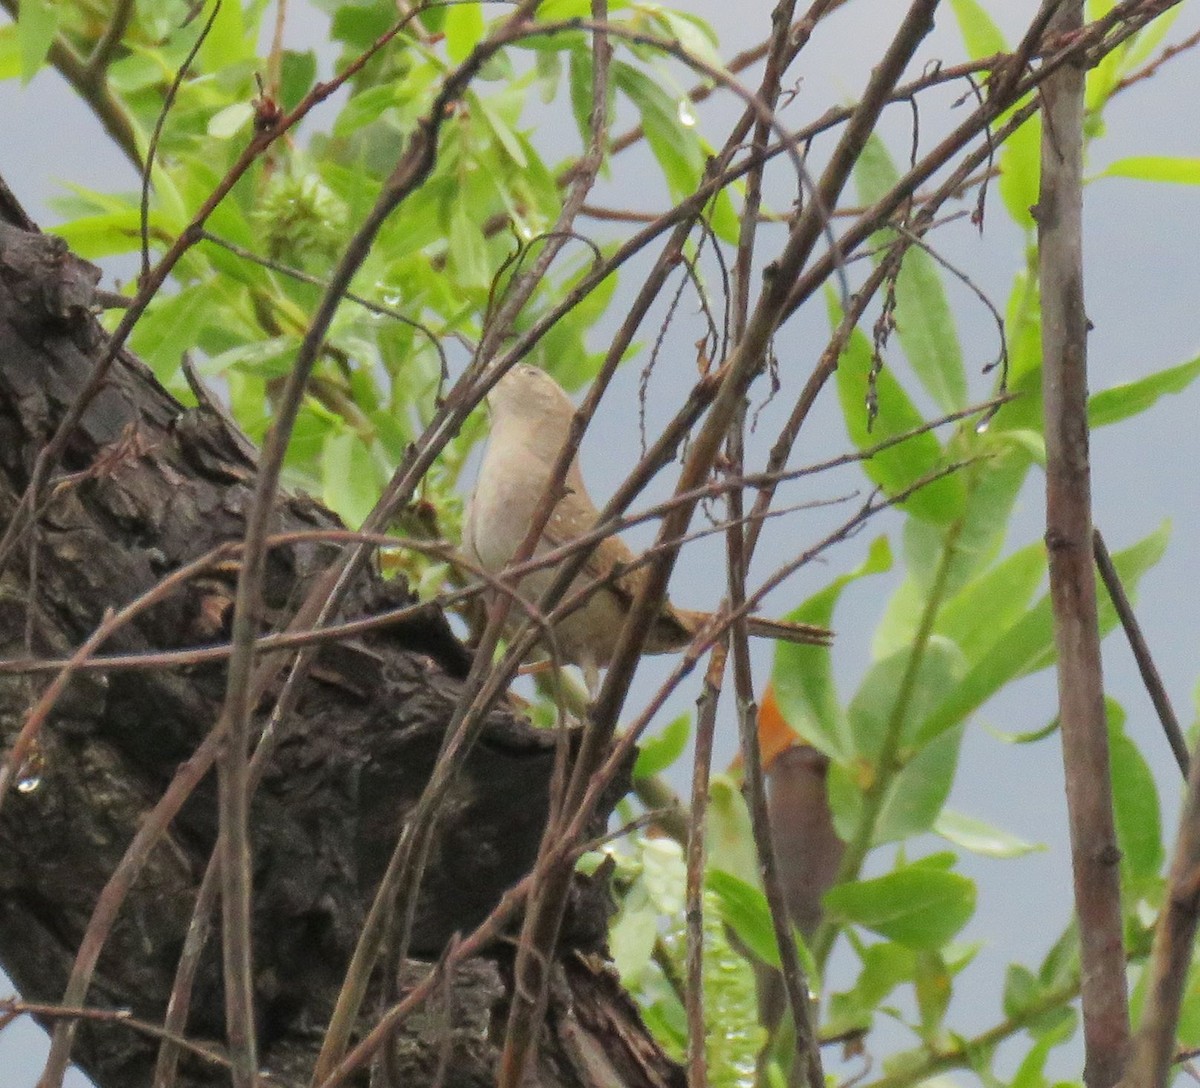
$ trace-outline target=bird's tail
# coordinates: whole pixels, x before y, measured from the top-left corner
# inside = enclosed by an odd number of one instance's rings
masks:
[[[765,618],[757,615],[747,616],[747,630],[749,634],[758,637],[799,644],[822,646],[829,646],[833,641],[834,633],[828,629],[817,625]]]

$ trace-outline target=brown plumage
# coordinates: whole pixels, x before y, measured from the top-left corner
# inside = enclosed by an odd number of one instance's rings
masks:
[[[493,423],[475,489],[468,505],[464,529],[464,552],[484,569],[497,574],[507,566],[523,539],[550,480],[551,470],[568,438],[574,404],[552,377],[533,366],[517,365],[499,381],[488,398]],[[635,556],[621,538],[609,535],[595,546],[582,573],[573,581],[570,593],[609,579],[592,593],[586,604],[557,623],[554,630],[559,653],[566,662],[580,665],[589,676],[609,664],[631,601],[649,573],[642,566],[613,575],[635,562]],[[594,528],[599,513],[589,496],[576,457],[567,469],[562,497],[557,502],[534,553],[539,556],[579,538]],[[687,610],[666,602],[647,638],[644,653],[661,653],[683,649],[712,617],[710,613]],[[754,617],[747,622],[751,633],[789,641],[827,646],[833,635],[824,628]],[[523,597],[535,604],[556,573],[550,567],[526,575],[519,586]],[[515,607],[509,614],[514,623],[523,617]]]

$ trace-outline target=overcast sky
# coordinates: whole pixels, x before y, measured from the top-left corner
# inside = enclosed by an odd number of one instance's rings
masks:
[[[958,1008],[952,1027],[967,1034],[997,1022],[1002,971],[1014,958],[1035,966],[1070,912],[1070,884],[1061,765],[1056,739],[1021,748],[1000,743],[983,726],[1014,733],[1039,728],[1055,715],[1053,674],[1043,673],[994,700],[967,733],[952,805],[1049,848],[1013,862],[965,861],[962,869],[980,882],[979,912],[964,935],[988,944],[959,986],[979,995]],[[1196,259],[1200,190],[1102,179],[1086,191],[1087,312],[1095,326],[1089,345],[1092,389],[1128,381],[1200,353],[1200,262]],[[1170,520],[1174,529],[1167,557],[1144,581],[1139,614],[1180,718],[1191,721],[1200,603],[1200,519],[1196,510],[1197,391],[1166,399],[1131,425],[1101,430],[1092,440],[1096,518],[1114,552]],[[135,180],[123,158],[110,148],[94,118],[55,75],[46,71],[25,87],[0,83],[0,173],[43,226],[57,221],[47,201],[73,180],[96,189],[130,189]],[[1092,173],[1112,159],[1135,154],[1200,155],[1197,60],[1185,57],[1123,96],[1107,112],[1108,129]],[[889,0],[859,0],[829,21],[802,56],[802,82],[789,119],[815,117],[828,105],[852,101],[905,5]],[[982,238],[964,221],[938,234],[937,245],[1002,307],[1025,242],[995,203]],[[1106,685],[1130,715],[1128,725],[1157,774],[1170,829],[1177,811],[1178,777],[1123,642],[1115,635],[1105,645]],[[836,668],[845,700],[868,665],[870,640],[892,582],[878,578],[849,591],[837,618]],[[616,464],[607,451],[637,442],[630,411],[615,407],[602,416],[582,453],[591,494],[602,502],[629,466]],[[727,57],[761,39],[771,5],[764,0],[696,2],[675,5],[701,14],[716,25]],[[621,158],[599,203],[655,208],[654,168],[638,149]],[[21,1023],[0,1035],[0,1067],[7,1085],[34,1084],[45,1049],[37,1030]],[[955,298],[960,332],[979,398],[991,389],[980,368],[995,355],[995,333],[986,310]],[[827,332],[823,311],[799,316],[779,337],[779,355],[807,373]],[[806,596],[836,572],[853,566],[882,523],[829,558],[827,567],[801,576],[773,601],[780,610]],[[846,446],[839,413],[831,395],[823,400],[803,449],[825,456]],[[1042,536],[1042,478],[1035,471],[1021,500],[1010,546],[1021,546]],[[922,47],[921,58],[955,62],[964,54],[947,4],[937,29]],[[290,15],[293,48],[320,41],[321,18],[295,2]],[[1007,0],[990,4],[1012,40],[1038,5],[1033,0]],[[577,141],[560,99],[536,119],[540,137]],[[705,581],[723,576],[719,544],[689,554],[688,569]],[[653,388],[667,398],[689,377],[690,360],[664,365]],[[702,126],[718,138],[737,105],[719,101],[699,112]],[[956,119],[930,102],[921,118],[926,146]],[[669,668],[669,662],[648,662],[629,706],[637,707]],[[906,107],[887,118],[894,150],[906,150],[910,120]],[[1179,41],[1200,26],[1196,5],[1189,5],[1170,36]],[[615,391],[615,404],[631,405],[638,377],[631,368]],[[809,498],[828,498],[855,484],[846,477],[810,489]],[[771,551],[767,533],[760,568],[764,572],[787,557],[786,540]],[[727,762],[734,748],[732,722],[722,732],[718,760]],[[688,579],[677,577],[673,595],[688,605]],[[759,678],[769,671],[769,651],[756,655]],[[1079,1070],[1060,1060],[1055,1073],[1075,1077]],[[674,711],[690,708],[690,690]]]

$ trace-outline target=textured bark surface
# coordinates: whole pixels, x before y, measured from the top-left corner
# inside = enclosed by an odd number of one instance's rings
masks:
[[[256,981],[263,1065],[285,1083],[304,1083],[370,898],[407,812],[424,786],[469,660],[440,613],[431,609],[413,622],[324,650],[253,803]],[[86,638],[107,609],[129,602],[183,563],[241,534],[256,467],[247,446],[216,411],[181,408],[134,357],[122,356],[72,438],[34,528],[0,576],[0,656],[64,655]],[[57,1001],[99,891],[122,855],[139,820],[214,723],[224,689],[223,665],[83,674],[74,679],[41,735],[38,788],[10,794],[0,815],[0,961],[29,1000]],[[23,230],[11,208],[0,225],[0,526],[11,518],[36,456],[89,371],[104,337],[90,311],[95,272],[53,238]],[[421,961],[437,958],[451,934],[473,928],[531,863],[542,831],[554,753],[553,738],[498,710],[458,776],[424,882],[412,948]],[[132,1009],[141,1019],[160,1022],[195,894],[214,842],[216,785],[211,774],[154,853],[105,948],[88,1004]],[[580,895],[569,948],[563,947],[538,1076],[543,1084],[672,1084],[679,1075],[649,1038],[602,960],[604,895]],[[435,1002],[407,1022],[395,1045],[406,1084],[433,1083],[442,1065],[445,1085],[489,1084],[507,1009],[511,948],[506,945],[463,966]],[[194,581],[118,635],[103,652],[138,652],[210,644],[225,634],[236,571]],[[118,1024],[81,1027],[74,1056],[102,1088],[147,1084],[157,1044]],[[333,553],[327,546],[305,545],[271,552],[264,631],[283,621]],[[219,1043],[224,1032],[218,949],[213,941],[197,986],[189,1036]],[[0,675],[0,730],[6,750],[48,676]],[[343,614],[355,617],[406,602],[406,588],[369,575],[355,588]],[[306,497],[281,497],[274,519],[278,530],[334,527],[335,518]],[[226,1084],[225,1072],[189,1058],[181,1084]],[[410,961],[401,973],[417,979],[426,965]]]

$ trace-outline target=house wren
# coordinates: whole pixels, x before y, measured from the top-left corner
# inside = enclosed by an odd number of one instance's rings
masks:
[[[487,397],[491,413],[491,431],[464,523],[464,552],[493,575],[503,571],[526,536],[534,514],[550,484],[553,467],[568,438],[575,406],[556,381],[541,369],[521,364],[506,372]],[[626,543],[614,534],[596,543],[581,574],[573,581],[569,594],[592,586],[594,590],[585,604],[556,623],[554,630],[558,649],[563,661],[581,666],[593,689],[597,669],[608,666],[633,599],[647,573],[644,567],[628,569],[636,559]],[[594,528],[599,514],[588,494],[576,456],[567,468],[562,495],[555,505],[534,552],[535,557],[570,543]],[[685,648],[712,614],[681,609],[667,601],[644,642],[644,653],[662,653]],[[753,618],[748,618],[749,633],[790,641],[826,646],[833,635],[822,627]],[[556,576],[554,567],[529,572],[520,582],[521,597],[535,604]],[[515,623],[521,615],[514,607],[510,614]]]

